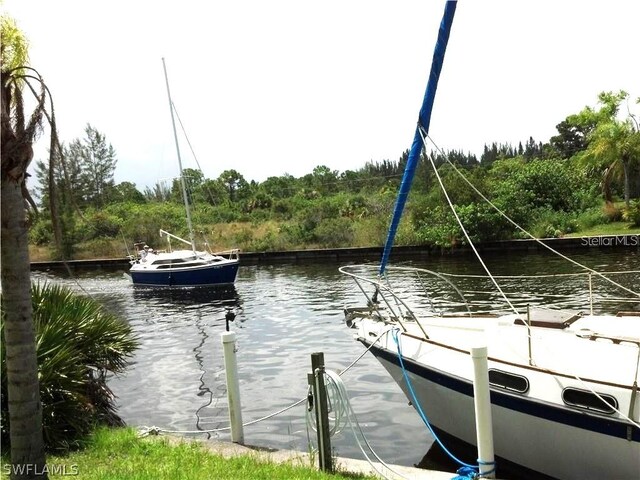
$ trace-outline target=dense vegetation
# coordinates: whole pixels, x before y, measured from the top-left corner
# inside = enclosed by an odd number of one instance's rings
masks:
[[[526,237],[516,225],[538,237],[556,237],[613,221],[626,221],[628,225],[640,226],[640,134],[637,120],[629,108],[627,93],[600,93],[598,108],[587,107],[557,124],[558,134],[544,143],[531,138],[523,145],[487,144],[480,158],[460,151],[432,152],[422,157],[396,243],[451,246],[466,241],[443,195],[431,164],[435,166],[459,216],[473,241]],[[289,175],[271,176],[262,182],[247,182],[239,171],[226,170],[216,179],[206,179],[200,171],[186,168],[184,175],[200,242],[206,240],[215,249],[238,247],[252,252],[324,247],[375,246],[383,244],[408,153],[404,152],[397,161],[370,162],[357,171],[338,172],[321,165],[299,179]],[[178,179],[169,185],[159,183],[141,192],[130,181],[114,185],[113,176],[117,162],[115,149],[106,143],[105,136],[87,124],[85,139],[77,139],[64,147],[65,165],[53,171],[60,205],[64,240],[61,248],[53,254],[56,258],[121,257],[135,240],[157,245],[160,227],[187,239],[182,196]],[[54,237],[50,218],[44,213],[32,224],[30,241],[34,249],[51,246]],[[38,161],[36,177],[40,184],[40,205],[45,212],[49,199],[47,166]],[[480,193],[515,222],[506,221],[496,209],[481,199]]]
[[[33,284],[32,289],[33,315],[36,334],[36,347],[45,445],[51,451],[61,452],[80,445],[97,425],[123,425],[116,412],[114,396],[107,384],[107,376],[123,372],[137,345],[137,341],[130,325],[105,310],[103,306],[93,299],[76,294],[65,287],[52,284]],[[0,400],[0,430],[3,449],[9,448],[9,433],[6,354],[4,347],[0,353],[0,375],[1,379]],[[4,345],[4,310],[0,319],[0,334]]]

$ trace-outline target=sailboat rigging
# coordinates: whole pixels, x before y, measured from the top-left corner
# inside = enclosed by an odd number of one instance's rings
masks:
[[[640,478],[640,315],[636,310],[603,314],[595,313],[591,289],[593,276],[603,279],[639,299],[640,294],[605,275],[572,261],[588,279],[589,299],[577,310],[551,308],[547,305],[528,306],[533,292],[523,290],[511,303],[479,257],[490,279],[513,312],[485,312],[482,304],[470,302],[457,285],[458,276],[412,267],[391,267],[387,265],[414,173],[428,133],[433,102],[456,5],[456,0],[448,0],[440,27],[427,89],[379,268],[368,265],[341,266],[340,271],[353,279],[366,301],[364,306],[346,306],[344,312],[347,326],[356,330],[356,339],[369,349],[396,381],[434,435],[474,449],[477,443],[474,416],[471,349],[480,345],[487,346],[494,447],[498,468],[516,465],[525,476],[535,472],[561,479],[606,478]],[[520,287],[528,277],[522,274],[518,278]],[[483,470],[477,465],[475,476],[483,476]],[[420,298],[428,298],[428,306],[419,302]]]
[[[209,251],[197,251],[189,201],[183,171],[182,161],[174,116],[174,106],[172,101],[165,60],[162,60],[178,163],[180,181],[189,235],[189,241],[160,228],[160,237],[166,237],[168,241],[168,250],[162,251],[154,250],[143,244],[136,244],[137,254],[131,261],[131,266],[129,272],[132,282],[136,285],[159,286],[213,286],[234,284],[239,266],[239,250],[235,249],[223,252],[213,253]],[[171,237],[189,246],[191,249],[171,250]]]

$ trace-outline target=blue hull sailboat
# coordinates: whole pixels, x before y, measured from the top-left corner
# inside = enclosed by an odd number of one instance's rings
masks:
[[[474,449],[478,446],[474,410],[474,368],[470,353],[474,347],[483,346],[488,353],[488,368],[494,452],[499,475],[502,466],[517,467],[525,479],[535,472],[558,479],[613,478],[640,478],[640,314],[638,310],[597,313],[592,294],[592,279],[600,280],[623,290],[638,302],[640,294],[602,273],[562,256],[580,268],[588,286],[578,309],[567,310],[548,304],[528,306],[536,291],[524,289],[526,275],[517,276],[518,291],[508,297],[480,257],[461,223],[461,228],[487,274],[482,279],[493,284],[508,306],[508,311],[486,311],[475,288],[465,297],[461,283],[470,281],[459,276],[412,267],[387,267],[395,233],[428,132],[433,102],[456,5],[455,1],[448,0],[441,25],[428,84],[380,266],[350,265],[339,270],[353,279],[364,298],[361,306],[345,306],[346,325],[356,331],[355,337],[377,358],[401,388],[442,449],[462,466],[476,470],[472,478],[491,476],[492,461],[464,464],[441,440]],[[552,248],[536,239],[544,247],[557,254]],[[437,170],[432,164],[434,175],[441,181]]]
[[[179,167],[182,191],[190,240],[186,240],[160,229],[160,236],[168,239],[168,248],[164,250],[154,250],[141,243],[136,244],[136,255],[131,258],[131,265],[129,274],[134,285],[167,287],[196,286],[220,286],[234,284],[239,266],[239,250],[235,249],[223,252],[197,251],[195,242],[189,203],[182,168],[182,163],[176,130],[173,105],[170,92],[166,66],[163,57],[163,64]],[[174,250],[170,247],[172,238],[189,246],[189,249]]]

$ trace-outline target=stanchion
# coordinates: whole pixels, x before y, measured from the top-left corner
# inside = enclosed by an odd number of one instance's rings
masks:
[[[474,370],[474,379],[473,383],[474,391],[474,402],[476,422],[478,452],[479,472],[483,478],[495,478],[494,467],[494,450],[493,443],[492,422],[487,355],[487,346],[482,347],[475,347],[471,349],[471,355],[473,360]]]
[[[233,332],[223,332],[221,336],[223,346],[227,388],[227,394],[231,432],[231,438],[232,442],[242,444],[244,443],[244,438],[241,408],[240,393],[237,369],[236,356],[236,334]]]

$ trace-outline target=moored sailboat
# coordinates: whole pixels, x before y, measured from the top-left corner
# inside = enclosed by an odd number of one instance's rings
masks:
[[[452,277],[423,269],[406,267],[386,267],[415,169],[427,137],[436,88],[457,3],[448,0],[440,28],[428,85],[380,265],[374,272],[370,266],[347,266],[339,270],[353,279],[366,300],[364,306],[346,306],[345,311],[346,324],[356,330],[356,338],[371,351],[396,381],[434,435],[474,446],[476,441],[473,399],[473,366],[470,356],[471,347],[487,346],[494,445],[498,466],[504,462],[560,479],[608,478],[640,478],[640,396],[638,389],[640,362],[640,313],[633,311],[599,314],[590,297],[578,310],[526,308],[506,296],[479,256],[480,262],[508,307],[508,311],[486,312],[466,299]],[[636,300],[640,293],[574,261],[585,273],[619,287]],[[459,297],[455,304],[447,305],[432,294],[445,290],[427,279],[438,279],[447,290]]]
[[[177,136],[174,115],[174,107],[172,102],[165,62],[163,57],[163,65],[179,168],[181,187],[190,239],[186,240],[161,229],[160,236],[167,238],[168,246],[166,250],[152,250],[145,244],[136,244],[136,255],[132,258],[129,274],[134,285],[170,287],[177,286],[213,286],[234,284],[239,266],[239,250],[235,249],[223,252],[197,251],[191,217],[190,207],[183,172],[179,144]],[[171,238],[190,246],[189,249],[172,250],[171,245]]]

